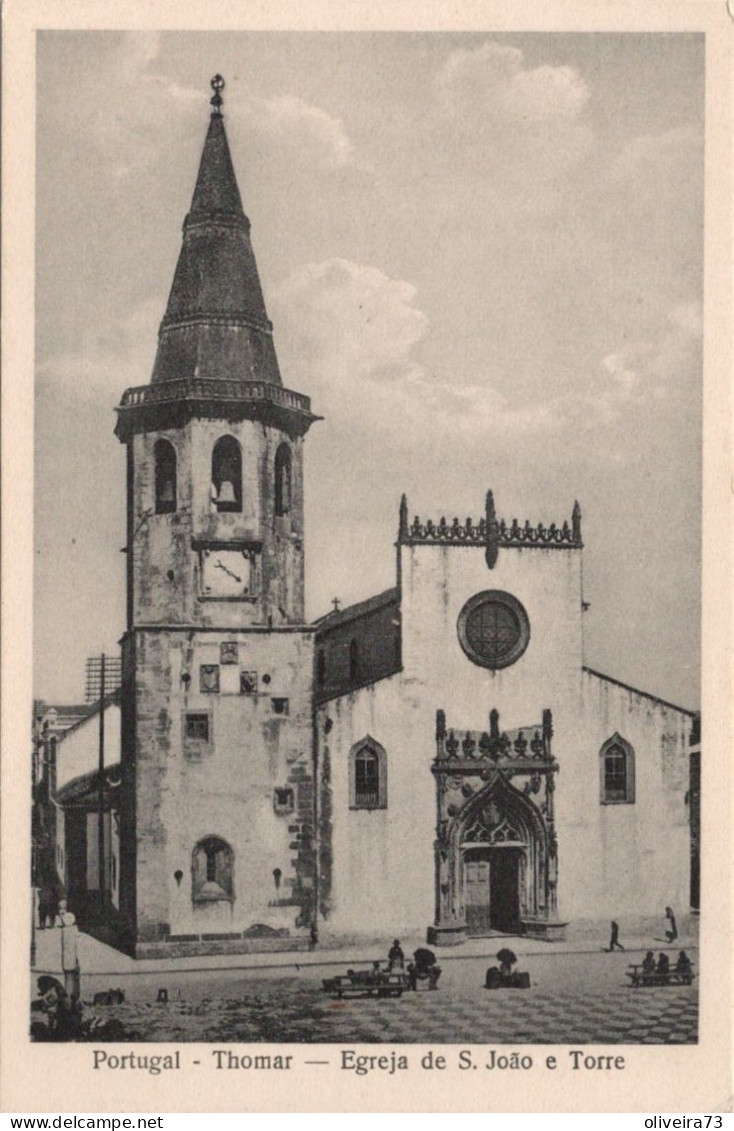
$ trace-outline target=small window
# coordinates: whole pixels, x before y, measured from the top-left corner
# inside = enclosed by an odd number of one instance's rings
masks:
[[[275,513],[279,516],[290,514],[292,501],[292,460],[291,451],[288,445],[284,443],[277,448],[275,460]]]
[[[289,715],[289,699],[280,697],[271,699],[271,707],[274,714],[285,716]]]
[[[240,692],[243,694],[257,694],[258,688],[258,677],[257,672],[249,671],[240,671]]]
[[[242,461],[240,445],[233,436],[224,436],[217,441],[213,449],[212,462],[212,500],[218,512],[242,512]]]
[[[634,749],[618,734],[616,734],[602,746],[599,756],[600,760],[600,799],[602,804],[616,804],[633,803],[635,799],[635,780]]]
[[[185,735],[187,739],[196,741],[209,742],[209,715],[205,713],[192,713],[185,716]]]
[[[326,657],[323,649],[318,651],[317,656],[317,682],[319,687],[324,687],[326,680]]]
[[[356,640],[351,640],[349,648],[349,679],[351,683],[357,682],[359,674],[359,661],[358,646]]]
[[[278,788],[277,786],[274,790],[274,809],[277,815],[292,813],[295,805],[294,790],[289,787]]]
[[[220,674],[219,665],[201,665],[200,670],[200,691],[204,693],[217,693],[220,689]]]
[[[176,452],[172,444],[164,439],[158,439],[154,446],[155,476],[155,510],[157,514],[172,513],[176,511],[177,505],[177,483]]]
[[[369,737],[352,748],[349,755],[350,763],[350,807],[354,809],[382,809],[387,807],[387,757],[384,748]]]
[[[214,901],[233,898],[234,891],[233,882],[233,854],[229,845],[224,841],[216,837],[208,837],[198,843],[194,849],[192,861],[192,897],[194,902]]]
[[[222,642],[220,645],[220,664],[234,664],[238,663],[238,644],[235,642]]]

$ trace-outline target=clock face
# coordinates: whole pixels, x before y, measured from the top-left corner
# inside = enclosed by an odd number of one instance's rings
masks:
[[[210,597],[246,597],[251,595],[251,562],[246,552],[242,550],[212,550],[203,550],[202,561],[202,595]]]

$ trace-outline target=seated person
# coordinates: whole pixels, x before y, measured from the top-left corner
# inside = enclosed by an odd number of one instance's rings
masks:
[[[404,955],[399,940],[395,939],[392,946],[389,951],[388,956],[388,969],[390,972],[395,971],[402,971],[404,968]]]
[[[441,969],[437,964],[436,956],[426,948],[418,948],[414,953],[414,961],[408,965],[409,985],[410,989],[417,990],[417,981],[428,978],[429,984],[429,989],[433,990],[437,988],[437,983],[441,974]]]
[[[669,974],[670,970],[669,963],[669,959],[666,953],[660,951],[656,968],[656,973],[661,974]]]
[[[515,984],[515,980],[512,968],[517,961],[517,956],[508,948],[502,948],[495,956],[500,964],[499,968],[495,967],[488,968],[485,979],[485,988],[494,989],[503,986],[511,986]]]
[[[692,981],[692,965],[691,961],[684,950],[680,950],[676,965],[676,972],[680,975],[682,980],[688,982]]]
[[[39,997],[32,1002],[32,1010],[39,1010],[45,1014],[47,1021],[46,1025],[36,1021],[32,1024],[31,1031],[32,1039],[39,1040],[65,1041],[78,1039],[82,1030],[81,1005],[69,997],[64,988],[58,980],[48,975],[41,975],[37,982]]]
[[[642,975],[642,983],[648,985],[652,983],[649,975],[655,972],[655,959],[653,951],[648,951],[641,965]]]

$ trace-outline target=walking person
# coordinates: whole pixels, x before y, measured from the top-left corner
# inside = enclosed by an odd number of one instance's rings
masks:
[[[607,949],[610,953],[616,949],[623,951],[625,950],[624,946],[619,942],[619,927],[617,921],[611,920],[611,933],[609,946]]]
[[[672,909],[668,906],[665,907],[665,916],[669,923],[669,929],[666,930],[666,936],[668,943],[673,943],[678,937],[677,927],[675,917]]]

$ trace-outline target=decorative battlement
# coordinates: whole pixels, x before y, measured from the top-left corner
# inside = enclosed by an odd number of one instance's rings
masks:
[[[431,520],[421,521],[418,515],[409,523],[406,495],[401,501],[398,543],[404,545],[486,546],[488,566],[493,569],[499,547],[580,549],[583,545],[581,534],[581,512],[579,503],[575,501],[570,525],[566,519],[559,527],[555,522],[546,527],[542,522],[534,526],[527,520],[522,526],[515,517],[509,524],[503,519],[497,520],[495,512],[493,494],[491,490],[487,493],[486,514],[476,522],[468,517],[463,524],[455,516],[450,524],[443,516],[438,523]]]
[[[509,731],[500,732],[498,710],[491,710],[489,732],[454,730],[447,730],[444,712],[440,709],[437,713],[436,730],[437,749],[434,772],[444,773],[479,772],[484,768],[500,767],[504,770],[518,771],[543,772],[557,768],[551,752],[552,719],[550,710],[544,710],[542,723]]]

